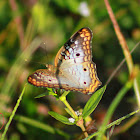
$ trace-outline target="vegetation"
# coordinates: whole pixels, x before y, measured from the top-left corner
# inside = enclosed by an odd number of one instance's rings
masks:
[[[0,91],[0,138],[12,140],[27,139],[39,139],[43,140],[48,139],[52,140],[73,139],[107,139],[140,139],[139,129],[140,130],[139,114],[140,104],[140,74],[139,70],[140,60],[139,56],[140,54],[139,44],[140,38],[140,18],[139,1],[135,0],[131,1],[123,0],[113,1],[101,0],[95,1],[89,0],[85,1],[77,0],[74,1],[70,0],[34,0],[24,1],[8,0],[10,1],[1,0],[0,5]],[[61,46],[69,39],[71,35],[82,27],[89,27],[93,32],[92,46],[93,60],[96,63],[98,76],[102,82],[102,86],[92,95],[87,95],[70,91],[57,90],[57,95],[54,89],[46,88],[38,88],[28,84],[27,79],[28,75],[34,71],[41,68],[46,68],[46,64],[54,64],[54,60],[57,53]]]

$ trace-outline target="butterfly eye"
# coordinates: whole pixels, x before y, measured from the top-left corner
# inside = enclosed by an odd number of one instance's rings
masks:
[[[87,71],[87,69],[85,68],[82,70]]]
[[[86,82],[83,83],[86,84]]]
[[[76,56],[80,56],[80,53],[77,53]]]

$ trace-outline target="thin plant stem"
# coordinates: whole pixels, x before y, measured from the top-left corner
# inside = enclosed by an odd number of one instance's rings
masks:
[[[133,115],[134,115],[140,111],[140,109],[137,110],[132,112],[116,120],[104,127],[105,130],[110,128],[115,125],[119,125],[122,121],[132,116]],[[89,139],[94,137],[100,135],[100,131],[98,131],[94,133],[88,137],[82,140],[89,140]]]
[[[62,96],[64,95],[60,96],[59,98],[65,105],[70,111],[73,115],[75,119],[78,119],[78,117],[73,109],[67,101],[66,98],[66,96]]]
[[[108,1],[109,0],[104,0],[108,13],[113,24],[114,28],[115,31],[121,46],[125,57],[126,59],[127,64],[129,71],[130,76],[132,72],[134,67],[132,57],[131,55],[125,39],[122,33],[121,32],[120,28],[115,18],[114,14],[110,5]],[[140,91],[139,91],[140,89],[138,89],[138,83],[136,79],[134,79],[133,83],[135,94],[136,95],[137,103],[140,109]]]
[[[105,85],[108,85],[112,79],[116,74],[118,71],[122,66],[126,60],[126,58],[124,58],[113,72],[112,72]],[[131,51],[130,53],[134,53],[133,52],[140,44],[140,43],[139,41]]]
[[[85,138],[88,137],[88,134],[84,126],[84,123],[83,118],[81,118],[77,121],[76,125],[80,127],[85,136]]]
[[[113,135],[118,135],[118,134],[126,132],[126,131],[139,121],[139,116],[136,115],[134,116],[122,126],[118,127],[114,132]]]
[[[134,79],[134,89],[136,97],[138,104],[139,109],[140,107],[140,89],[139,88],[137,79]]]
[[[66,97],[70,91],[66,91],[62,94],[61,98],[64,97]]]
[[[108,110],[104,120],[99,130],[100,131],[100,135],[98,135],[97,140],[100,140],[102,137],[105,131],[105,127],[110,119],[116,108],[121,100],[127,92],[132,86],[133,81],[131,80],[129,81],[125,84],[125,85],[119,92],[116,97],[111,104]]]
[[[38,47],[41,42],[40,38],[35,38],[29,46],[21,53],[19,53],[15,62],[11,68],[5,81],[4,84],[1,89],[1,93],[5,94],[9,94],[11,90],[14,90],[15,88],[16,78],[17,78],[19,73],[22,71],[22,67],[23,67],[28,63],[25,63],[25,59],[29,60],[32,54]]]
[[[26,85],[25,85],[19,98],[17,101],[17,102],[11,115],[8,121],[8,122],[5,127],[4,131],[2,135],[1,140],[4,140],[5,138],[5,136],[12,121],[14,117],[17,110],[17,108],[18,108],[23,96],[25,89]]]
[[[109,0],[104,0],[105,2],[108,13],[113,24],[114,28],[115,31],[121,46],[123,51],[126,58],[126,60],[130,74],[132,71],[133,67],[133,63],[131,55],[128,48],[127,44],[123,35],[121,32],[120,28],[115,18],[114,14],[110,5],[108,1]]]
[[[66,138],[70,138],[70,135],[67,133],[57,128],[55,128],[47,124],[45,124],[35,119],[26,117],[24,116],[18,115],[14,115],[16,116],[12,119],[22,123],[35,127],[47,132],[53,134],[58,134]],[[10,115],[10,113],[8,112],[4,113],[6,112],[2,113],[7,117],[11,116]]]
[[[73,109],[67,101],[66,99],[66,95],[70,92],[68,91],[66,91],[62,94],[63,95],[58,98],[65,104],[65,105],[69,110],[71,112],[75,119],[78,120],[78,122],[81,122],[77,124],[79,125],[76,126],[79,126],[84,133],[85,137],[88,137],[88,133],[87,133],[83,123],[83,119],[81,119],[79,120],[78,119],[78,117]],[[82,120],[82,122],[80,121]]]
[[[85,137],[88,137],[88,133],[87,133],[85,128],[83,124],[83,123],[79,126],[84,133]],[[89,140],[90,140],[90,139],[89,138]]]

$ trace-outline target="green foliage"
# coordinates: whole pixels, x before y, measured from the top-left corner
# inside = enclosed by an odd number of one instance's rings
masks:
[[[1,140],[4,140],[9,127],[14,117],[18,107],[20,104],[20,103],[25,91],[25,87],[24,87],[20,96],[18,100],[17,99],[17,104],[16,104],[10,117],[5,127],[5,129],[2,135]]]
[[[74,118],[74,116],[68,108],[65,108],[66,112],[73,118]]]
[[[74,123],[70,122],[69,119],[64,116],[61,115],[55,112],[51,111],[47,112],[54,118],[59,121],[65,124],[70,125],[74,125]]]
[[[130,117],[131,117],[140,111],[140,109],[137,110],[130,113],[125,116],[124,116],[113,122],[107,125],[104,129],[107,129],[112,127],[116,125],[117,126],[118,124],[119,126],[121,122]],[[88,136],[87,138],[83,139],[84,140],[88,140],[96,136],[100,135],[100,134],[99,130],[98,132],[96,132]]]
[[[101,88],[94,93],[90,98],[86,104],[83,110],[82,115],[83,119],[84,119],[92,113],[95,109],[99,103],[102,97],[104,92],[105,92],[106,86],[105,86]]]
[[[41,94],[36,96],[35,98],[39,98],[43,97],[47,95],[51,95],[57,98],[58,98],[58,95],[54,92],[52,88],[47,88],[47,92]]]
[[[7,122],[9,115],[11,119],[6,123],[6,127],[2,129],[0,135],[4,132],[3,135],[7,132],[8,139],[20,139],[23,135],[23,139],[59,139],[76,139],[78,135],[80,135],[87,130],[82,129],[81,134],[78,128],[71,129],[69,125],[77,124],[84,118],[83,124],[87,124],[85,117],[89,117],[91,120],[95,120],[97,128],[103,127],[105,130],[118,123],[118,122],[101,125],[102,115],[110,110],[110,104],[115,98],[116,102],[115,105],[111,105],[113,109],[112,113],[109,118],[113,120],[119,117],[118,121],[121,122],[122,117],[126,120],[126,126],[122,123],[117,127],[121,134],[117,134],[113,133],[111,139],[124,139],[124,131],[126,136],[131,136],[132,139],[140,139],[140,136],[135,135],[134,131],[138,129],[138,116],[134,115],[135,122],[129,126],[127,124],[132,118],[126,119],[127,114],[134,111],[137,106],[137,96],[134,96],[134,92],[133,88],[123,91],[126,97],[118,98],[119,91],[131,78],[135,77],[135,73],[129,74],[126,66],[121,67],[107,86],[106,93],[103,97],[102,102],[98,105],[106,87],[101,88],[92,95],[90,100],[88,95],[84,95],[80,93],[76,93],[70,92],[67,97],[68,91],[61,95],[57,94],[51,89],[47,89],[38,88],[28,85],[24,91],[24,86],[27,81],[28,75],[34,71],[41,68],[45,64],[53,64],[56,54],[60,48],[69,38],[74,32],[83,27],[90,27],[93,32],[93,45],[92,49],[94,62],[97,66],[97,72],[100,79],[104,84],[124,57],[123,52],[118,41],[103,0],[94,1],[66,0],[46,0],[18,1],[14,0],[10,1],[1,0],[0,3],[0,112],[4,113],[4,118]],[[128,47],[131,51],[140,39],[140,18],[139,1],[117,0],[119,1],[109,1],[122,32],[127,42]],[[132,56],[134,64],[140,64],[139,56],[140,52],[139,46],[133,51]],[[70,123],[68,118],[62,116],[64,109],[62,102],[66,106],[65,110],[75,121],[74,123]],[[87,7],[89,15],[85,16],[80,12],[80,7],[83,2]],[[16,103],[22,90],[25,92],[20,104]],[[137,76],[138,87],[136,93],[140,90],[140,75]],[[77,115],[74,110],[83,110],[83,114]],[[99,132],[91,134],[92,137],[99,134]],[[42,42],[46,42],[46,45],[42,46]],[[58,121],[68,125],[61,125]],[[55,113],[57,109],[60,114]],[[16,105],[16,110],[12,108]],[[59,120],[55,122],[54,118]],[[124,125],[126,129],[122,130]],[[13,123],[9,124],[12,119]],[[9,113],[9,109],[13,114]],[[81,10],[84,11],[85,7]]]

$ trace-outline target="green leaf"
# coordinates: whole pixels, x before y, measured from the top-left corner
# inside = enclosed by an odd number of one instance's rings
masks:
[[[39,98],[49,95],[51,95],[57,98],[58,98],[58,95],[54,92],[52,88],[47,88],[47,92],[37,95],[35,98]]]
[[[95,109],[97,106],[102,97],[103,93],[105,92],[106,86],[105,84],[105,86],[101,88],[93,94],[86,104],[83,110],[83,111],[82,115],[83,119],[90,115]]]
[[[47,88],[48,94],[49,95],[54,95],[52,96],[57,95],[53,89],[54,88]]]
[[[65,124],[70,125],[74,125],[75,123],[70,122],[69,119],[64,116],[61,115],[55,112],[51,111],[48,112],[49,114],[50,115],[56,119],[57,120]]]
[[[36,98],[40,98],[45,96],[49,94],[45,92],[45,93],[40,94],[35,97]]]

